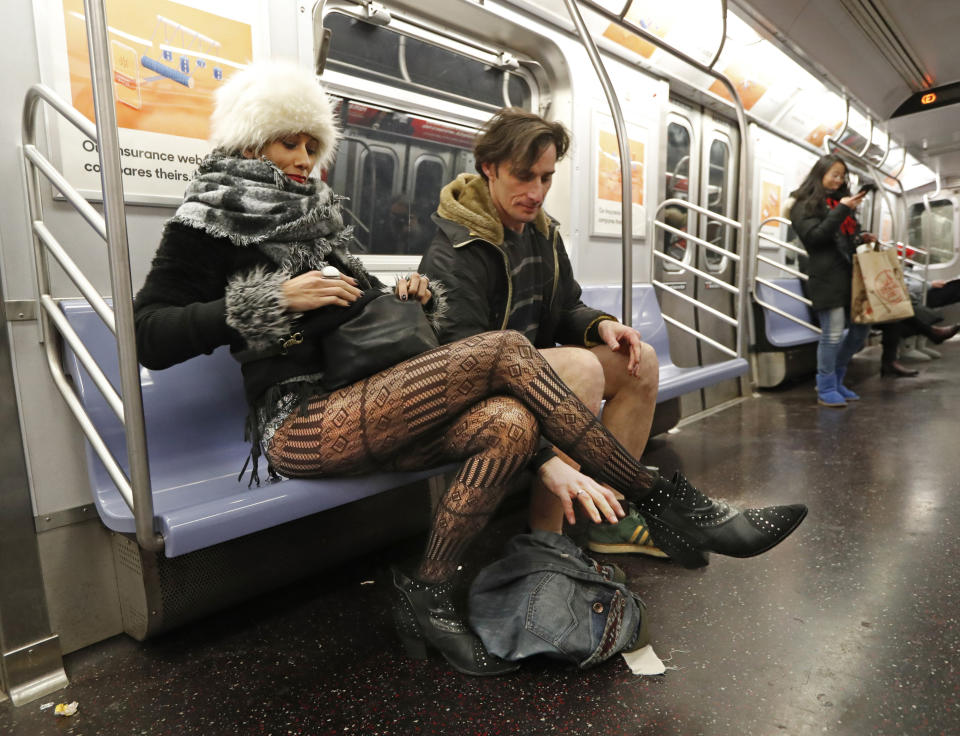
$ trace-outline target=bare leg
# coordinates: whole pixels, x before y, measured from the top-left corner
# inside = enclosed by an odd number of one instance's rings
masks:
[[[645,342],[641,349],[640,374],[637,378],[627,372],[627,356],[611,350],[606,346],[598,346],[591,349],[602,365],[604,374],[604,398],[606,402],[603,408],[602,422],[633,457],[640,458],[648,440],[655,410],[659,379],[659,366],[655,350]]]

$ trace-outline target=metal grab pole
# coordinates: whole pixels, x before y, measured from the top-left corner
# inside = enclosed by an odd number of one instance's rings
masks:
[[[124,424],[134,502],[134,516],[138,543],[147,551],[163,550],[163,538],[154,530],[154,512],[148,461],[139,369],[135,347],[128,240],[127,236],[112,75],[104,0],[84,0],[96,125],[98,137],[101,182],[107,234],[107,243],[115,316],[121,386],[125,420]]]
[[[614,120],[619,151],[621,174],[622,277],[622,323],[628,326],[632,325],[633,238],[632,219],[632,163],[626,129],[618,99],[606,71],[595,43],[584,22],[574,0],[563,0],[601,83]]]
[[[593,0],[583,0],[584,4],[593,11],[659,48],[663,49],[683,62],[720,81],[728,91],[734,104],[740,137],[740,177],[743,182],[748,175],[749,153],[749,139],[746,114],[739,93],[734,85],[726,76],[667,44],[663,39],[611,12]],[[741,325],[743,315],[747,314],[748,304],[746,297],[748,278],[744,267],[738,271],[737,282],[741,297],[738,300],[737,310]],[[745,224],[744,231],[749,233],[750,214],[747,210],[746,184],[738,186],[737,217]],[[741,346],[741,354],[746,355],[748,348],[746,332],[738,326],[738,341]],[[651,270],[654,265],[654,257],[655,247],[650,242]],[[744,248],[745,244],[739,242],[738,247]]]

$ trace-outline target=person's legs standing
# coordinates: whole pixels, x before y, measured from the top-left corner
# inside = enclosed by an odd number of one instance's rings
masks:
[[[817,314],[821,330],[821,334],[817,351],[817,374],[816,379],[819,404],[836,407],[846,407],[846,402],[842,395],[837,390],[837,375],[838,357],[843,339],[843,332],[845,320],[845,316],[843,307],[838,307],[833,309],[820,310]]]

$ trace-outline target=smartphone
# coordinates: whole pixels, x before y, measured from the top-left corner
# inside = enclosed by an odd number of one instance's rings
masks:
[[[877,185],[872,182],[865,182],[861,187],[857,193],[858,194],[864,193],[868,193],[877,189]]]

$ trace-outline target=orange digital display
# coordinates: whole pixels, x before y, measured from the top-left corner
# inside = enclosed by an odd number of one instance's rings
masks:
[[[931,104],[937,100],[937,95],[934,93],[928,93],[923,95],[921,99],[921,103],[925,105]]]

